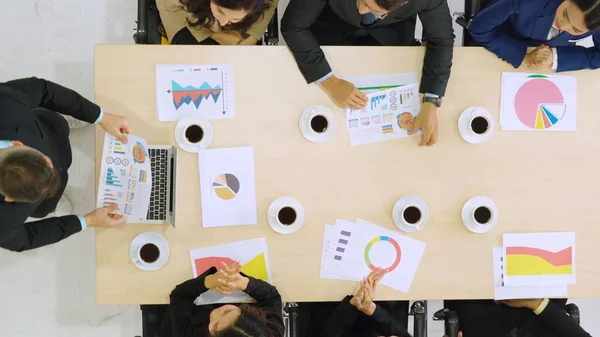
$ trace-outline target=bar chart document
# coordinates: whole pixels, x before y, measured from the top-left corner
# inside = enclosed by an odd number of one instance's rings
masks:
[[[127,135],[128,143],[123,143],[110,134],[106,133],[104,143],[98,191],[97,207],[102,207],[114,204],[118,205],[119,209],[112,213],[127,216],[133,216],[137,218],[145,218],[149,206],[152,184],[152,175],[147,143],[144,139],[131,135]]]

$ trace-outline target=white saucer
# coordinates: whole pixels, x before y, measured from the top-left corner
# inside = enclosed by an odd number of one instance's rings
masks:
[[[292,234],[300,230],[304,223],[305,219],[305,212],[304,208],[300,202],[296,199],[288,196],[283,196],[273,201],[270,205],[267,211],[267,217],[270,227],[276,232],[282,234]],[[289,225],[284,225],[279,222],[277,215],[279,211],[285,207],[289,207],[293,208],[296,212],[296,220],[293,224]]]
[[[480,234],[489,232],[494,228],[498,221],[499,211],[497,206],[493,200],[487,197],[483,196],[475,196],[468,200],[463,207],[462,212],[462,219],[463,223],[468,230],[474,233]],[[484,206],[488,208],[492,211],[492,218],[487,224],[483,225],[479,224],[474,220],[472,216],[475,210],[480,206]]]
[[[494,118],[490,112],[486,109],[482,107],[471,107],[464,110],[461,114],[458,120],[458,129],[460,134],[463,139],[469,143],[474,144],[479,144],[485,142],[490,139],[493,135],[495,130],[495,123]],[[477,134],[471,130],[470,122],[472,118],[476,117],[479,116],[484,117],[489,121],[488,131],[484,134],[481,135]]]
[[[327,141],[331,139],[335,133],[337,126],[337,121],[336,117],[333,112],[329,109],[323,106],[318,105],[316,106],[312,106],[306,109],[301,115],[299,122],[299,128],[304,138],[311,142],[315,143],[319,143]],[[322,115],[327,119],[329,124],[327,129],[324,133],[319,133],[315,131],[311,128],[310,122],[312,118],[317,115]]]
[[[192,118],[185,118],[180,120],[177,124],[175,130],[175,138],[177,143],[180,148],[187,152],[196,153],[203,149],[207,149],[211,144],[213,140],[214,134],[213,128],[209,121],[203,118],[197,117]],[[185,131],[187,127],[194,124],[200,126],[204,130],[204,134],[203,139],[199,142],[194,144],[188,141],[185,136]]]
[[[429,216],[428,207],[424,200],[418,197],[414,196],[404,196],[396,202],[392,210],[392,217],[395,225],[401,230],[407,232],[416,232],[424,228],[428,220]],[[415,224],[411,224],[405,221],[402,216],[402,213],[405,208],[411,206],[415,206],[420,209],[422,213],[421,220]]]
[[[130,246],[130,258],[133,264],[139,269],[143,271],[154,271],[159,269],[165,265],[168,260],[170,251],[168,243],[162,235],[154,232],[144,232],[134,238]],[[158,260],[152,263],[147,263],[138,258],[138,251],[145,243],[153,243],[159,248],[160,254]]]

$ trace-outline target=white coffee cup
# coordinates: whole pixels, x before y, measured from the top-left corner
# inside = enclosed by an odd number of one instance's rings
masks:
[[[270,227],[275,231],[281,234],[291,234],[297,232],[301,228],[304,223],[305,217],[305,212],[303,206],[299,201],[291,197],[285,196],[279,198],[272,202],[267,211],[267,217]]]
[[[421,230],[427,223],[429,215],[427,205],[421,198],[414,196],[406,196],[399,199],[395,204],[392,210],[392,218],[396,226],[401,230],[407,232],[415,232]]]

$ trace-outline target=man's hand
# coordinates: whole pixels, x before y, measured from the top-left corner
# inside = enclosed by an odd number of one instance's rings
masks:
[[[355,109],[361,109],[365,107],[368,101],[368,99],[366,95],[355,87],[352,83],[339,78],[332,76],[321,83],[321,84],[324,89],[331,97],[334,102],[341,107]]]
[[[105,112],[103,117],[99,124],[104,130],[114,136],[120,141],[127,144],[127,138],[125,134],[131,134],[132,130],[127,119],[125,117],[108,113]]]
[[[527,53],[521,65],[532,70],[552,70],[554,55],[552,50],[549,46],[545,45],[540,45],[533,50]]]
[[[121,215],[111,214],[111,212],[117,211],[118,205],[114,204],[106,207],[99,208],[84,216],[84,218],[88,227],[92,227],[107,228],[113,227],[125,221],[125,216]]]
[[[511,307],[518,308],[527,308],[531,310],[536,310],[540,305],[543,301],[543,299],[512,299],[514,300],[509,300],[499,301],[503,304]]]
[[[412,129],[409,133],[409,135],[415,134],[418,130],[422,130],[421,140],[418,146],[432,146],[437,142],[438,136],[437,106],[432,103],[426,102],[421,104],[421,109],[419,115],[415,119]]]

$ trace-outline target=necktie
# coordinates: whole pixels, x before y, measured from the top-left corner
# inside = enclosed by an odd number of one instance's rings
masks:
[[[361,15],[361,24],[364,26],[368,26],[372,24],[377,20],[376,16],[370,13],[365,14]]]

